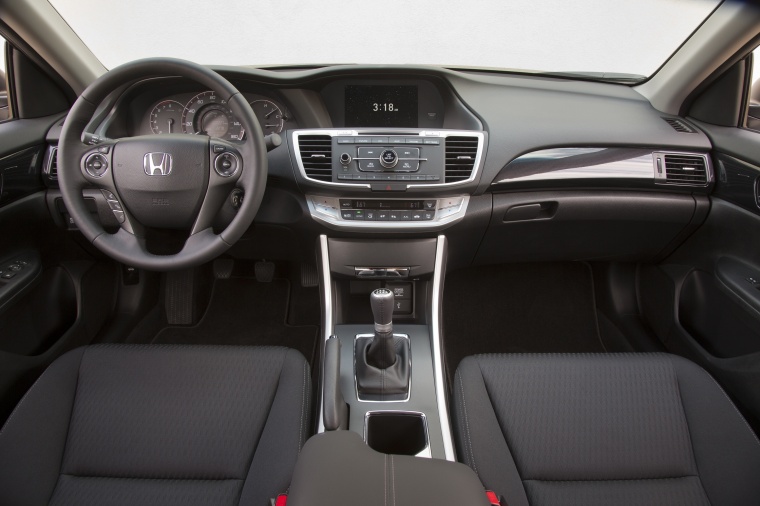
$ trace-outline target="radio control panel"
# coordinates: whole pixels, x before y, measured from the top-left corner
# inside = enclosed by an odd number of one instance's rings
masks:
[[[383,131],[314,129],[310,130],[296,130],[291,133],[295,157],[302,176],[310,182],[320,185],[369,188],[375,191],[404,191],[408,189],[466,184],[474,181],[480,166],[485,136],[482,132],[445,130],[437,131],[412,130],[401,133],[381,133]]]
[[[444,171],[444,148],[440,138],[359,136],[333,137],[333,153],[337,153],[337,163],[333,163],[334,175],[333,182],[349,181],[406,181],[412,184],[424,182],[441,182],[445,176]]]

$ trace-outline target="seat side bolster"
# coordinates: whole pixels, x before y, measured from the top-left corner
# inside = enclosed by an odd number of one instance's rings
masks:
[[[297,458],[311,428],[310,413],[311,380],[309,365],[298,351],[289,349],[285,353],[279,384],[266,422],[253,457],[242,492],[239,505],[267,504],[272,495],[287,491]],[[269,476],[267,483],[261,483],[260,476]],[[298,404],[293,400],[298,399]]]
[[[485,487],[492,490],[505,497],[510,506],[528,506],[528,501],[524,487],[515,462],[497,418],[478,362],[478,356],[465,358],[460,364],[454,377],[454,390],[452,402],[452,416],[459,460],[465,463],[475,471]]]
[[[681,397],[689,428],[696,462],[701,482],[711,504],[730,504],[734,506],[756,505],[760,494],[760,482],[757,478],[760,474],[760,444],[757,438],[732,402],[715,380],[702,368],[680,357],[670,356],[678,379]]]
[[[65,354],[50,365],[19,403],[0,433],[0,503],[7,505],[23,504],[44,506],[48,504],[58,481],[76,392],[80,366],[86,348],[79,348]]]

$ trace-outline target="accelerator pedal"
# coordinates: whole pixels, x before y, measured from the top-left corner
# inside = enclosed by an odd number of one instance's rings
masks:
[[[194,323],[193,312],[194,290],[194,279],[195,277],[193,269],[188,269],[177,271],[171,271],[166,274],[165,299],[165,308],[168,324],[173,325],[191,325]]]
[[[316,265],[305,263],[301,263],[301,286],[305,288],[313,287],[317,287],[319,283],[319,278],[318,271]]]

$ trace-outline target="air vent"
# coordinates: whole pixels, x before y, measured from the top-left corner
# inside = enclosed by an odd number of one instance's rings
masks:
[[[673,129],[680,133],[696,133],[696,131],[682,120],[675,118],[663,118],[663,120],[667,122]]]
[[[445,183],[453,183],[465,181],[470,178],[474,170],[476,157],[478,149],[478,138],[474,137],[456,136],[451,136],[446,138],[445,149]]]
[[[55,181],[58,179],[57,175],[58,169],[57,165],[58,157],[58,147],[51,147],[48,159],[48,162],[44,172],[50,180]]]
[[[298,142],[302,163],[307,177],[319,181],[328,182],[332,182],[332,138],[328,135],[305,135],[298,137]]]
[[[705,185],[708,181],[707,164],[704,156],[694,155],[664,154],[665,180],[668,183],[686,185]]]

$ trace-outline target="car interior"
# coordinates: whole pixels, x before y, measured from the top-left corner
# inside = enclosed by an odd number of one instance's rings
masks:
[[[671,3],[684,11],[683,19],[658,20],[662,27],[690,21],[681,38],[642,36],[634,55],[673,42],[645,75],[593,68],[588,72],[417,63],[416,57],[437,45],[420,33],[398,63],[343,60],[310,63],[290,48],[292,61],[257,65],[257,48],[248,48],[249,64],[229,64],[220,45],[218,64],[192,52],[212,43],[186,34],[188,52],[176,55],[153,40],[147,57],[106,60],[90,33],[142,31],[124,13],[173,26],[160,11],[83,1],[79,9],[106,21],[95,30],[72,14],[77,3],[66,0],[0,0],[0,35],[3,43],[0,112],[0,506],[86,505],[495,505],[760,505],[760,100],[760,6],[748,1],[697,0]],[[352,5],[323,2],[343,14],[336,25],[350,24]],[[645,29],[631,25],[631,33],[605,34],[611,47]],[[472,48],[474,52],[510,55],[509,47]],[[455,23],[459,6],[443,2],[444,13]],[[327,17],[299,20],[325,31]],[[542,47],[540,34],[527,43],[549,53],[563,48]],[[616,15],[593,1],[599,20]],[[631,2],[631,13],[658,4]],[[208,12],[195,16],[207,23],[221,19]],[[702,13],[688,18],[686,6]]]

